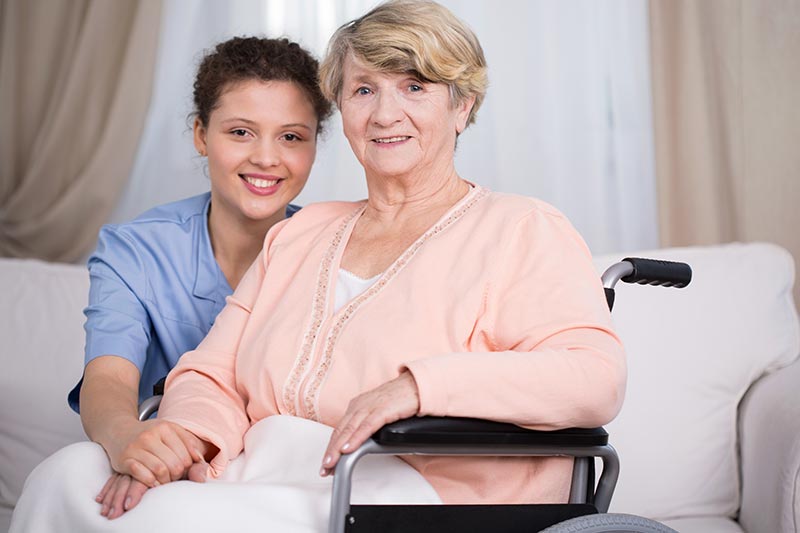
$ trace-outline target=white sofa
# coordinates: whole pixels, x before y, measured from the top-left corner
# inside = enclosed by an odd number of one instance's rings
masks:
[[[611,510],[644,515],[664,521],[680,532],[714,533],[741,532],[755,533],[800,532],[800,351],[800,334],[791,290],[794,273],[791,257],[783,249],[767,244],[732,245],[676,249],[631,254],[690,262],[695,273],[691,286],[681,290],[620,284],[614,316],[618,331],[627,346],[629,361],[628,395],[621,415],[608,426],[611,440],[620,453],[622,472]],[[0,261],[2,374],[0,388],[0,531],[5,531],[27,474],[40,460],[63,445],[85,438],[78,417],[66,406],[66,394],[82,373],[83,322],[88,282],[84,267],[5,259]],[[621,256],[597,257],[598,273]]]

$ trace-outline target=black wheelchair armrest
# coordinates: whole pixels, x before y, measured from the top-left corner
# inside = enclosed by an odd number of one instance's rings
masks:
[[[372,437],[376,443],[384,445],[439,445],[476,444],[497,446],[510,445],[566,447],[603,446],[608,445],[608,433],[602,428],[571,428],[553,431],[540,431],[523,428],[512,424],[469,418],[445,417],[415,417],[388,424],[376,432]]]
[[[353,525],[364,512],[388,516],[389,511],[382,506],[350,506],[350,495],[353,469],[362,456],[369,454],[411,455],[524,456],[571,456],[575,458],[569,498],[571,511],[577,516],[591,512],[607,512],[619,472],[619,464],[616,452],[608,443],[608,435],[604,428],[572,428],[553,431],[540,431],[527,429],[511,424],[477,419],[449,417],[415,417],[388,424],[380,429],[358,449],[341,457],[335,471],[329,528],[330,533],[345,533],[345,524]],[[474,519],[472,513],[488,513],[493,517],[504,516],[507,510],[504,506],[472,506],[458,506],[454,513],[471,523]],[[603,469],[599,479],[595,484],[594,457],[602,459]],[[428,522],[426,505],[424,511],[421,522]],[[547,513],[561,512],[561,505],[556,509],[547,509]]]

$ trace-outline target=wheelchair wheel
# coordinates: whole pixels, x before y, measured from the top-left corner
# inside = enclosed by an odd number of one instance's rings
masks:
[[[541,533],[677,533],[676,531],[658,522],[638,516],[623,514],[594,514],[571,519],[544,529]]]

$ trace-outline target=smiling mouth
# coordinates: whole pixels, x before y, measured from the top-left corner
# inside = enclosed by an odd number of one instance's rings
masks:
[[[383,144],[388,144],[400,142],[405,141],[411,138],[410,136],[394,136],[396,137],[378,138],[371,140],[376,143]]]
[[[268,188],[276,185],[282,179],[274,179],[270,180],[250,177],[251,176],[241,175],[239,176],[251,185],[257,188]]]

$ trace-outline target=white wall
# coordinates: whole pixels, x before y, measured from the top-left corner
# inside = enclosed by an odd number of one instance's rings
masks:
[[[596,253],[657,247],[657,232],[648,54],[647,6],[645,0],[528,1],[446,0],[441,1],[475,30],[484,48],[490,70],[490,88],[476,123],[461,136],[455,162],[461,176],[493,189],[543,198],[566,213]],[[235,34],[288,35],[322,57],[329,35],[341,24],[365,12],[375,0],[237,0],[229,2],[210,0],[166,0],[153,99],[130,183],[112,221],[128,220],[151,206],[208,190],[202,162],[193,149],[187,116],[191,110],[191,87],[195,69],[204,49]],[[366,195],[362,172],[341,132],[338,114],[331,121],[319,147],[317,162],[307,186],[297,201],[302,204],[330,199],[359,199]]]

